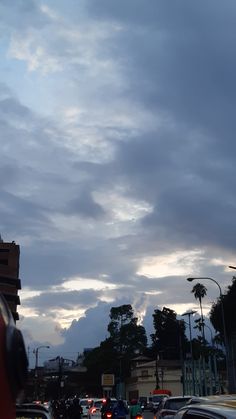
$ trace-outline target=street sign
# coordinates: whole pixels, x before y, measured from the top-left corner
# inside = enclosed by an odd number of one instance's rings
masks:
[[[103,388],[104,387],[110,387],[114,386],[115,382],[115,378],[114,374],[102,374],[101,380]]]

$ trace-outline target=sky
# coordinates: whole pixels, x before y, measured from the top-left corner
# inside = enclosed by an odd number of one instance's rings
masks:
[[[191,292],[193,285],[185,280],[190,276],[215,278],[224,292],[231,283],[233,272],[227,266],[236,264],[236,183],[235,168],[236,142],[234,137],[236,130],[236,53],[236,0],[224,2],[217,0],[180,1],[162,0],[44,0],[0,0],[0,122],[1,142],[0,165],[0,232],[4,241],[15,241],[20,247],[20,276],[22,284],[18,326],[23,332],[31,364],[36,360],[32,350],[40,346],[50,346],[39,351],[39,362],[59,355],[74,360],[85,348],[98,346],[108,335],[109,312],[112,306],[131,304],[140,323],[144,325],[148,335],[153,332],[152,317],[154,310],[169,307],[180,315],[187,310],[199,310],[199,304]],[[208,315],[212,303],[219,295],[218,287],[212,281],[202,280],[208,291],[203,301],[204,315]]]

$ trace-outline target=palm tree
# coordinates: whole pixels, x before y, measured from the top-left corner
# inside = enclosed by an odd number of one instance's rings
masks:
[[[197,283],[193,288],[191,292],[194,293],[194,297],[199,300],[200,307],[201,313],[201,320],[203,328],[203,340],[205,341],[204,321],[203,317],[202,304],[202,300],[207,293],[207,289],[203,284],[199,283]]]

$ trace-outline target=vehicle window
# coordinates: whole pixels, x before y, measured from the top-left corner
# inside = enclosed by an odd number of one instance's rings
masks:
[[[159,402],[161,401],[163,397],[159,396],[153,396],[152,401],[152,402],[156,402],[154,403]]]
[[[187,400],[184,400],[181,399],[177,400],[166,400],[164,407],[166,409],[174,410],[178,410],[182,407],[185,406]]]
[[[94,404],[95,407],[101,407],[102,403],[102,401],[95,401]]]
[[[88,400],[81,400],[80,403],[81,406],[87,406],[88,404]]]
[[[209,414],[201,412],[202,413],[198,412],[189,411],[183,416],[181,416],[185,419],[216,419],[223,418],[223,416],[215,415],[213,414]]]

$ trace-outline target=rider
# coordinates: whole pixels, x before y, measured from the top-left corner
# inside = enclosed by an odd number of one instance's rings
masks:
[[[105,419],[107,411],[108,412],[112,412],[112,403],[110,397],[107,397],[101,408],[101,419]]]
[[[113,408],[112,413],[113,413],[112,417],[114,418],[112,419],[125,419],[127,414],[129,413],[127,408],[123,400],[119,399],[118,401]]]
[[[130,412],[130,419],[135,419],[137,415],[142,415],[142,410],[140,405],[136,399],[132,399],[131,401]]]

